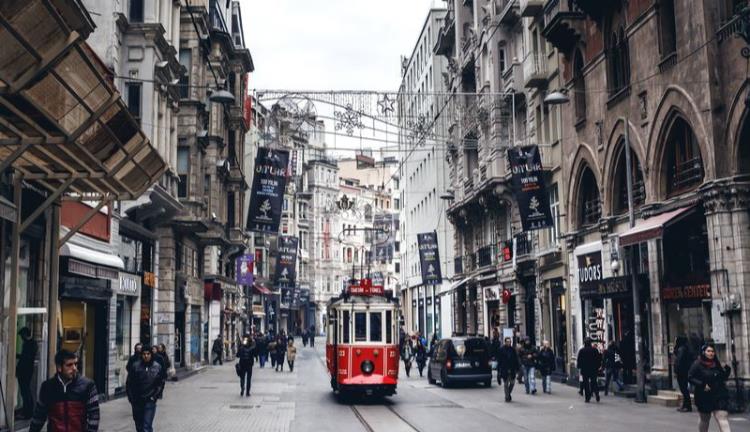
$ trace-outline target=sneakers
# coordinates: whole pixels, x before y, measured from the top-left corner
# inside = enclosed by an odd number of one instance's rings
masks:
[[[598,393],[594,396],[596,397],[596,402],[599,403],[600,401],[600,396]]]
[[[534,388],[531,392],[532,395],[535,395],[537,392],[536,388],[535,390]]]

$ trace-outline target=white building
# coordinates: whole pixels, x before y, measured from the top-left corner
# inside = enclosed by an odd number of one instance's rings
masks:
[[[444,76],[447,70],[448,63],[445,57],[432,54],[446,13],[446,9],[430,9],[410,58],[402,58],[402,81],[399,91],[399,124],[403,132],[400,136],[400,149],[404,158],[399,174],[400,180],[399,196],[401,220],[401,245],[400,258],[404,268],[400,275],[402,307],[406,331],[418,331],[425,335],[436,333],[440,336],[447,336],[452,328],[450,296],[440,296],[441,292],[449,291],[453,272],[454,248],[453,243],[454,235],[453,228],[445,214],[447,204],[441,198],[450,186],[449,167],[446,161],[446,143],[440,138],[446,135],[442,117],[431,127],[432,135],[420,141],[412,132],[420,118],[429,124],[440,109],[438,95],[445,93]],[[430,286],[422,284],[417,237],[417,233],[437,232],[443,281],[442,285]]]

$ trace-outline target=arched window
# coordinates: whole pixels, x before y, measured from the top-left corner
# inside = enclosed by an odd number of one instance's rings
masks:
[[[668,196],[673,195],[689,190],[702,183],[704,175],[702,159],[697,139],[691,127],[683,117],[675,116],[667,134],[665,144],[665,154],[666,188]]]
[[[630,85],[630,70],[629,47],[626,32],[626,11],[623,3],[621,1],[619,7],[608,17],[606,29],[606,52],[607,62],[608,88],[611,95],[615,95]]]
[[[613,191],[613,214],[622,214],[628,210],[627,186],[625,146],[624,139],[622,138],[618,141],[619,153],[616,164]],[[631,146],[631,176],[633,192],[633,205],[635,209],[645,203],[645,188],[643,174],[641,164]]]
[[[738,159],[737,172],[743,174],[750,173],[750,115],[746,114],[742,126],[739,136],[738,147],[739,145],[738,154]]]
[[[576,49],[573,63],[574,97],[576,121],[585,119],[586,115],[586,101],[585,84],[583,72],[584,62],[582,53],[580,49]]]
[[[601,217],[601,203],[596,179],[593,172],[589,167],[585,167],[582,171],[580,178],[578,201],[578,206],[579,226],[583,227],[597,223]]]

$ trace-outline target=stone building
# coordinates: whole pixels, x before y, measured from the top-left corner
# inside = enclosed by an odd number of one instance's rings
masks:
[[[615,340],[621,343],[627,372],[633,369],[635,335],[640,336],[651,383],[654,387],[671,387],[670,351],[677,336],[686,336],[696,349],[703,342],[713,339],[724,362],[738,361],[738,375],[744,381],[748,376],[748,247],[748,146],[750,124],[747,119],[748,82],[745,72],[746,60],[739,54],[747,42],[734,36],[741,30],[741,20],[734,12],[744,1],[631,0],[627,1],[543,1],[542,36],[559,51],[561,87],[570,100],[562,109],[562,210],[567,215],[566,254],[570,269],[568,324],[571,362],[585,335],[601,342]],[[641,328],[635,329],[631,274],[640,295]],[[629,146],[634,225],[628,216],[627,146]]]

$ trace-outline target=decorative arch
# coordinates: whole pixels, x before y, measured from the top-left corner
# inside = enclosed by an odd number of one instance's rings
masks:
[[[615,206],[615,177],[617,174],[617,165],[620,161],[620,157],[624,157],[622,144],[623,145],[626,124],[621,117],[619,118],[610,132],[607,142],[604,158],[603,178],[608,180],[608,184],[604,185],[603,207],[611,214],[615,214],[614,210]],[[628,121],[629,133],[629,138],[631,150],[631,157],[637,160],[640,164],[644,181],[644,187],[647,182],[648,176],[645,162],[645,147],[641,136],[637,128]],[[644,191],[645,196],[644,198],[647,202],[651,197]]]
[[[731,156],[728,165],[729,174],[733,175],[750,173],[750,160],[746,160],[750,155],[750,141],[743,134],[743,129],[750,126],[750,112],[747,101],[750,96],[750,79],[746,79],[735,95],[730,106],[728,119],[724,135],[726,138],[726,148]],[[747,150],[747,154],[742,153]]]
[[[707,144],[709,140],[705,124],[698,108],[695,103],[682,88],[675,86],[669,86],[657,108],[650,130],[644,168],[646,174],[649,178],[646,188],[646,194],[653,200],[662,200],[667,198],[665,183],[665,150],[667,136],[676,117],[682,117],[691,128],[697,140],[698,147],[703,163],[704,181],[715,178],[715,155]]]
[[[568,221],[577,228],[581,228],[581,209],[579,205],[581,200],[581,181],[586,170],[590,171],[600,199],[602,195],[599,186],[602,184],[600,170],[593,152],[586,144],[580,143],[576,151],[576,153],[568,181],[567,205],[568,215]]]

